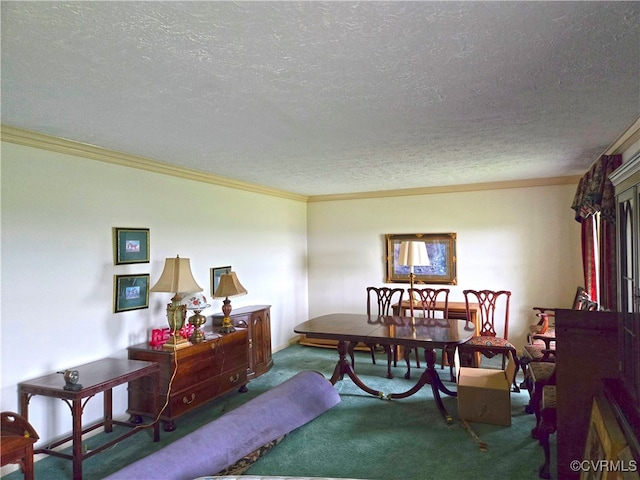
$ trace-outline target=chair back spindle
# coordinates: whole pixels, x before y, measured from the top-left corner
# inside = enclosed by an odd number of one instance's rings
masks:
[[[372,287],[367,287],[367,315],[392,315],[392,306],[396,303],[401,304],[404,293],[404,288]]]
[[[442,311],[444,320],[448,318],[448,299],[450,290],[446,288],[437,289],[431,288],[409,288],[408,290],[410,299],[414,297],[414,292],[418,300],[418,304],[416,310],[421,311],[425,318],[435,318],[436,311]],[[438,302],[443,304],[443,308],[439,309],[436,308]]]
[[[478,303],[478,314],[480,321],[480,336],[488,336],[497,337],[498,333],[496,329],[497,324],[502,323],[503,327],[503,334],[501,338],[508,339],[508,333],[510,298],[511,292],[502,290],[500,291],[482,290],[478,291],[472,290],[465,290],[464,292],[467,311],[467,318],[470,318],[470,303]],[[504,313],[504,321],[501,323],[497,315],[500,315],[501,319]]]

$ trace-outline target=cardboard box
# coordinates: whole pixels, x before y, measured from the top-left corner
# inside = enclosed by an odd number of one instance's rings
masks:
[[[511,410],[510,393],[515,373],[515,364],[510,351],[505,370],[484,368],[460,367],[459,354],[456,348],[455,359],[457,370],[457,386],[458,414],[459,418],[468,421],[507,426],[511,426]]]

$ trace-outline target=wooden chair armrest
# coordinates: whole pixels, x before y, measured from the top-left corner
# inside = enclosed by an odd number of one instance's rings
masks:
[[[534,307],[531,309],[539,311],[535,314],[539,316],[545,314],[549,316],[555,316],[555,308],[541,307]]]
[[[555,349],[543,349],[542,351],[543,355],[540,360],[540,361],[544,362],[551,361],[555,361],[556,351]]]

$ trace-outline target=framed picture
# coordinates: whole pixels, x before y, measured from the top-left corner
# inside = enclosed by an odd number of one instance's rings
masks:
[[[583,456],[583,460],[591,462],[590,465],[611,465],[622,460],[624,450],[628,445],[628,441],[619,423],[614,411],[616,407],[610,403],[605,393],[597,392],[592,404],[586,443]],[[582,472],[581,479],[592,480],[599,480],[603,478],[624,478],[615,475],[605,469],[594,467]],[[619,462],[620,467],[629,467],[630,463]]]
[[[150,259],[149,236],[149,229],[141,228],[124,228],[114,227],[114,261],[116,265],[122,264],[145,263],[149,263]]]
[[[213,296],[219,284],[221,275],[231,272],[232,269],[231,266],[226,266],[224,267],[218,267],[210,269],[211,273],[211,296]]]
[[[457,285],[456,254],[456,233],[440,233],[436,234],[416,233],[414,234],[386,234],[386,283],[409,283],[410,266],[398,265],[398,257],[401,243],[405,241],[421,241],[425,243],[430,265],[426,266],[414,266],[414,283],[431,284],[442,284]]]
[[[114,275],[114,313],[138,309],[148,308],[149,292],[149,284],[150,274],[141,274],[137,275]]]

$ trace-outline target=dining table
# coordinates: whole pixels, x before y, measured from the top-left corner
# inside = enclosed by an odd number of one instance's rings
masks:
[[[312,318],[296,326],[293,331],[309,338],[313,338],[337,341],[338,359],[330,381],[335,384],[347,376],[362,390],[371,395],[387,399],[399,399],[408,397],[416,393],[426,385],[430,385],[436,405],[449,425],[453,420],[442,402],[441,393],[451,396],[457,396],[456,391],[450,390],[441,380],[435,367],[437,349],[448,349],[465,342],[473,336],[475,329],[474,323],[463,319],[452,319],[417,317],[410,317],[395,315],[386,316],[346,313],[333,313]],[[406,391],[394,393],[387,393],[370,387],[358,376],[348,358],[349,345],[354,342],[362,342],[366,344],[377,344],[390,347],[399,346],[407,348],[423,348],[425,352],[425,368],[415,385]]]

